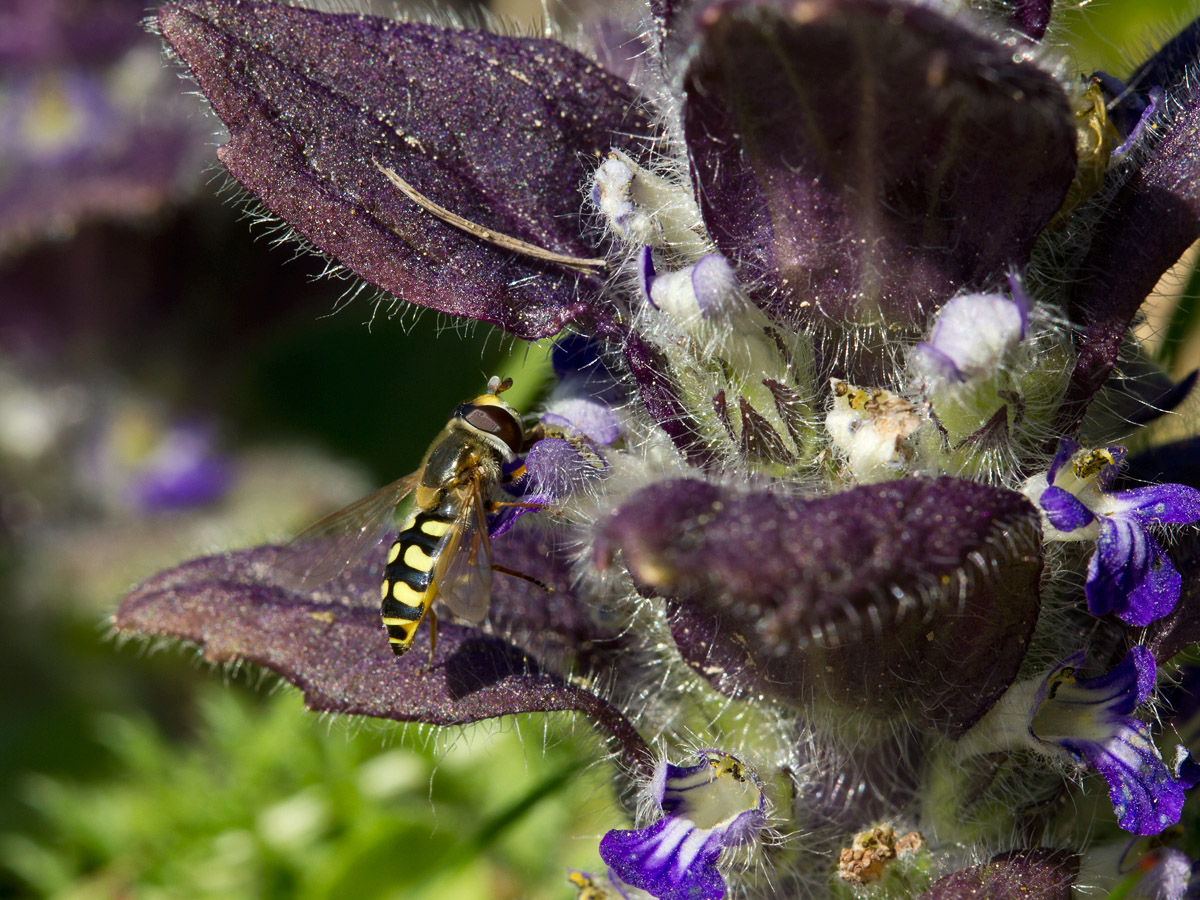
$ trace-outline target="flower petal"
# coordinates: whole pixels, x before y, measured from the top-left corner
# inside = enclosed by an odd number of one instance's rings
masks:
[[[1096,517],[1076,496],[1061,488],[1050,486],[1043,491],[1037,501],[1052,526],[1060,532],[1068,533],[1085,527],[1095,521]]]
[[[1145,859],[1139,862],[1138,869],[1146,872],[1127,896],[1132,900],[1184,900],[1193,895],[1188,893],[1188,885],[1193,867],[1192,860],[1182,851],[1166,847],[1157,848]]]
[[[1119,665],[1101,677],[1077,680],[1074,670],[1082,659],[1082,652],[1062,662],[1047,678],[1033,711],[1028,731],[1037,741],[1066,750],[1075,760],[1085,762],[1106,780],[1120,827],[1141,836],[1155,834],[1179,821],[1183,800],[1184,783],[1173,777],[1154,743],[1149,725],[1130,715],[1152,695],[1158,670],[1151,652],[1144,646],[1133,646]]]
[[[984,713],[1011,682],[1024,655],[1039,607],[1038,581],[1042,564],[1036,510],[1017,493],[948,478],[918,479],[861,487],[821,499],[802,499],[765,491],[740,493],[696,480],[664,481],[635,495],[601,526],[596,548],[601,559],[619,551],[642,591],[674,600],[673,608],[688,608],[683,628],[676,617],[675,639],[686,660],[728,694],[762,691],[804,705],[817,695],[884,716],[902,709],[919,723],[958,733]]]
[[[991,900],[1071,900],[1072,886],[1079,873],[1080,858],[1069,850],[1036,849],[1012,851],[994,856],[988,863],[956,872],[938,879],[929,890],[919,895],[915,900],[963,900],[975,897]]]
[[[743,283],[761,285],[756,301],[779,321],[796,326],[820,312],[836,321],[918,323],[957,291],[1001,285],[1006,267],[1025,262],[1035,238],[1060,205],[1076,169],[1075,131],[1063,89],[1032,62],[1015,60],[1013,50],[940,15],[931,7],[870,0],[803,0],[782,11],[741,4],[712,5],[703,13],[704,40],[686,75],[685,129],[706,224],[720,251],[737,265]]]
[[[1200,520],[1200,490],[1177,484],[1158,484],[1129,490],[1113,492],[1106,495],[1107,502],[1105,512],[1130,519],[1144,525],[1191,524]]]
[[[695,766],[677,766],[660,761],[651,784],[653,799],[664,815],[644,829],[609,831],[600,842],[600,855],[620,881],[645,891],[659,900],[718,900],[725,895],[725,881],[715,865],[722,849],[754,841],[765,824],[765,797],[756,775],[730,754],[716,750],[702,750]]]
[[[1027,315],[1021,304],[1002,293],[957,295],[941,308],[927,341],[917,346],[915,358],[918,370],[922,374],[959,382],[992,376],[1025,334]]]
[[[722,848],[720,842],[714,834],[690,828],[682,821],[666,817],[641,830],[612,830],[605,834],[600,843],[600,855],[620,880],[644,891],[658,900],[721,900],[725,893],[725,883],[715,864]],[[680,858],[686,853],[690,857],[685,865],[680,865]],[[689,838],[698,845],[687,845]]]
[[[526,471],[534,491],[546,495],[552,501],[565,497],[599,477],[603,471],[603,461],[597,455],[589,458],[568,440],[556,438],[549,438],[538,442],[530,450],[525,459]]]
[[[1131,727],[1124,729],[1121,735],[1104,745],[1089,741],[1061,741],[1062,745],[1076,753],[1106,780],[1120,827],[1133,834],[1146,835],[1158,834],[1179,821],[1184,800],[1182,784],[1171,777],[1152,739],[1149,725],[1130,718]]]
[[[1060,470],[1069,463],[1076,453],[1081,449],[1081,445],[1077,442],[1068,438],[1060,438],[1055,454],[1052,460],[1046,476],[1048,483],[1052,485],[1056,482]]]
[[[214,662],[247,661],[269,668],[302,689],[310,709],[444,725],[533,711],[578,710],[612,733],[629,765],[648,767],[648,749],[629,722],[608,703],[578,684],[568,683],[546,669],[527,649],[451,620],[439,623],[437,650],[432,666],[427,667],[428,632],[423,632],[410,654],[397,659],[383,638],[378,609],[380,560],[359,563],[309,594],[283,588],[271,567],[277,547],[259,548],[195,560],[153,577],[124,599],[113,620],[119,632],[177,637],[201,645],[206,658]],[[512,631],[528,630],[548,649],[556,642],[574,646],[586,631],[601,636],[582,605],[572,599],[564,570],[559,583],[541,569],[533,571],[557,588],[549,605],[541,593],[541,608],[529,602],[535,587],[519,579],[497,577],[493,593],[493,619]],[[529,567],[539,556],[537,547],[511,556],[496,552],[502,562]]]
[[[1174,608],[1180,595],[1182,580],[1169,558],[1158,543],[1138,522],[1123,518],[1102,517],[1097,549],[1090,562],[1085,589],[1090,612],[1098,616],[1113,612],[1124,621],[1134,626],[1144,626],[1169,614]]]
[[[158,20],[164,37],[189,66],[212,106],[229,128],[232,139],[217,154],[233,176],[308,241],[374,285],[417,305],[493,323],[522,338],[551,335],[573,320],[596,328],[598,280],[494,246],[436,219],[398,191],[375,164],[391,167],[420,193],[473,222],[558,253],[593,258],[598,251],[581,237],[579,188],[586,178],[585,161],[648,132],[646,121],[634,108],[632,88],[594,63],[554,41],[454,30],[363,15],[338,15],[279,4],[236,3],[231,0],[188,0],[163,7]]]

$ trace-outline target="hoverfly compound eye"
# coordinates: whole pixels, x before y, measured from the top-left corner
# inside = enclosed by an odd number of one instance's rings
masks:
[[[503,406],[490,404],[473,406],[465,410],[462,417],[467,423],[485,433],[499,437],[515,454],[521,451],[524,440],[524,429],[521,421],[515,413]]]

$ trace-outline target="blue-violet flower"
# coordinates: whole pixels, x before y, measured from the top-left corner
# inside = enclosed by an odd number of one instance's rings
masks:
[[[754,841],[765,824],[765,797],[756,775],[734,756],[717,750],[701,750],[696,765],[681,767],[662,761],[656,769],[650,789],[652,801],[663,815],[643,830],[610,830],[600,842],[600,855],[619,880],[643,890],[659,900],[718,900],[725,895],[725,883],[715,864],[723,849]]]
[[[1179,821],[1186,784],[1171,773],[1154,742],[1149,724],[1130,714],[1148,700],[1154,689],[1156,667],[1152,656],[1143,648],[1134,646],[1119,665],[1103,676],[1086,680],[1076,677],[1077,667],[1084,662],[1084,653],[1078,653],[1061,662],[1041,683],[1034,700],[1028,725],[1029,735],[1042,747],[1059,751],[1076,762],[1085,764],[1104,778],[1121,828],[1136,834],[1156,834]]]
[[[1023,491],[1040,506],[1047,539],[1062,541],[1096,540],[1096,549],[1089,564],[1085,591],[1090,611],[1097,616],[1112,612],[1130,625],[1143,626],[1171,613],[1179,599],[1182,579],[1160,544],[1149,532],[1149,526],[1193,523],[1200,519],[1200,491],[1182,484],[1166,484],[1109,492],[1125,454],[1125,448],[1116,446],[1086,451],[1075,441],[1061,438],[1059,448],[1046,474],[1033,477]]]

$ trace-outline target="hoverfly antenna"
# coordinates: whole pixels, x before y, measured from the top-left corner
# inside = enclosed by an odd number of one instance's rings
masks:
[[[487,393],[491,395],[497,395],[510,389],[513,385],[513,381],[510,376],[502,380],[497,376],[493,376],[488,380]]]

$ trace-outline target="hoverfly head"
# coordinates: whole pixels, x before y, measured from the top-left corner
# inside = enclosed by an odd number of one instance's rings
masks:
[[[471,426],[489,436],[497,438],[515,455],[521,452],[525,438],[524,426],[520,416],[512,407],[497,396],[512,386],[512,379],[499,380],[495,375],[489,382],[487,392],[460,406],[455,411],[454,416],[463,420]]]

